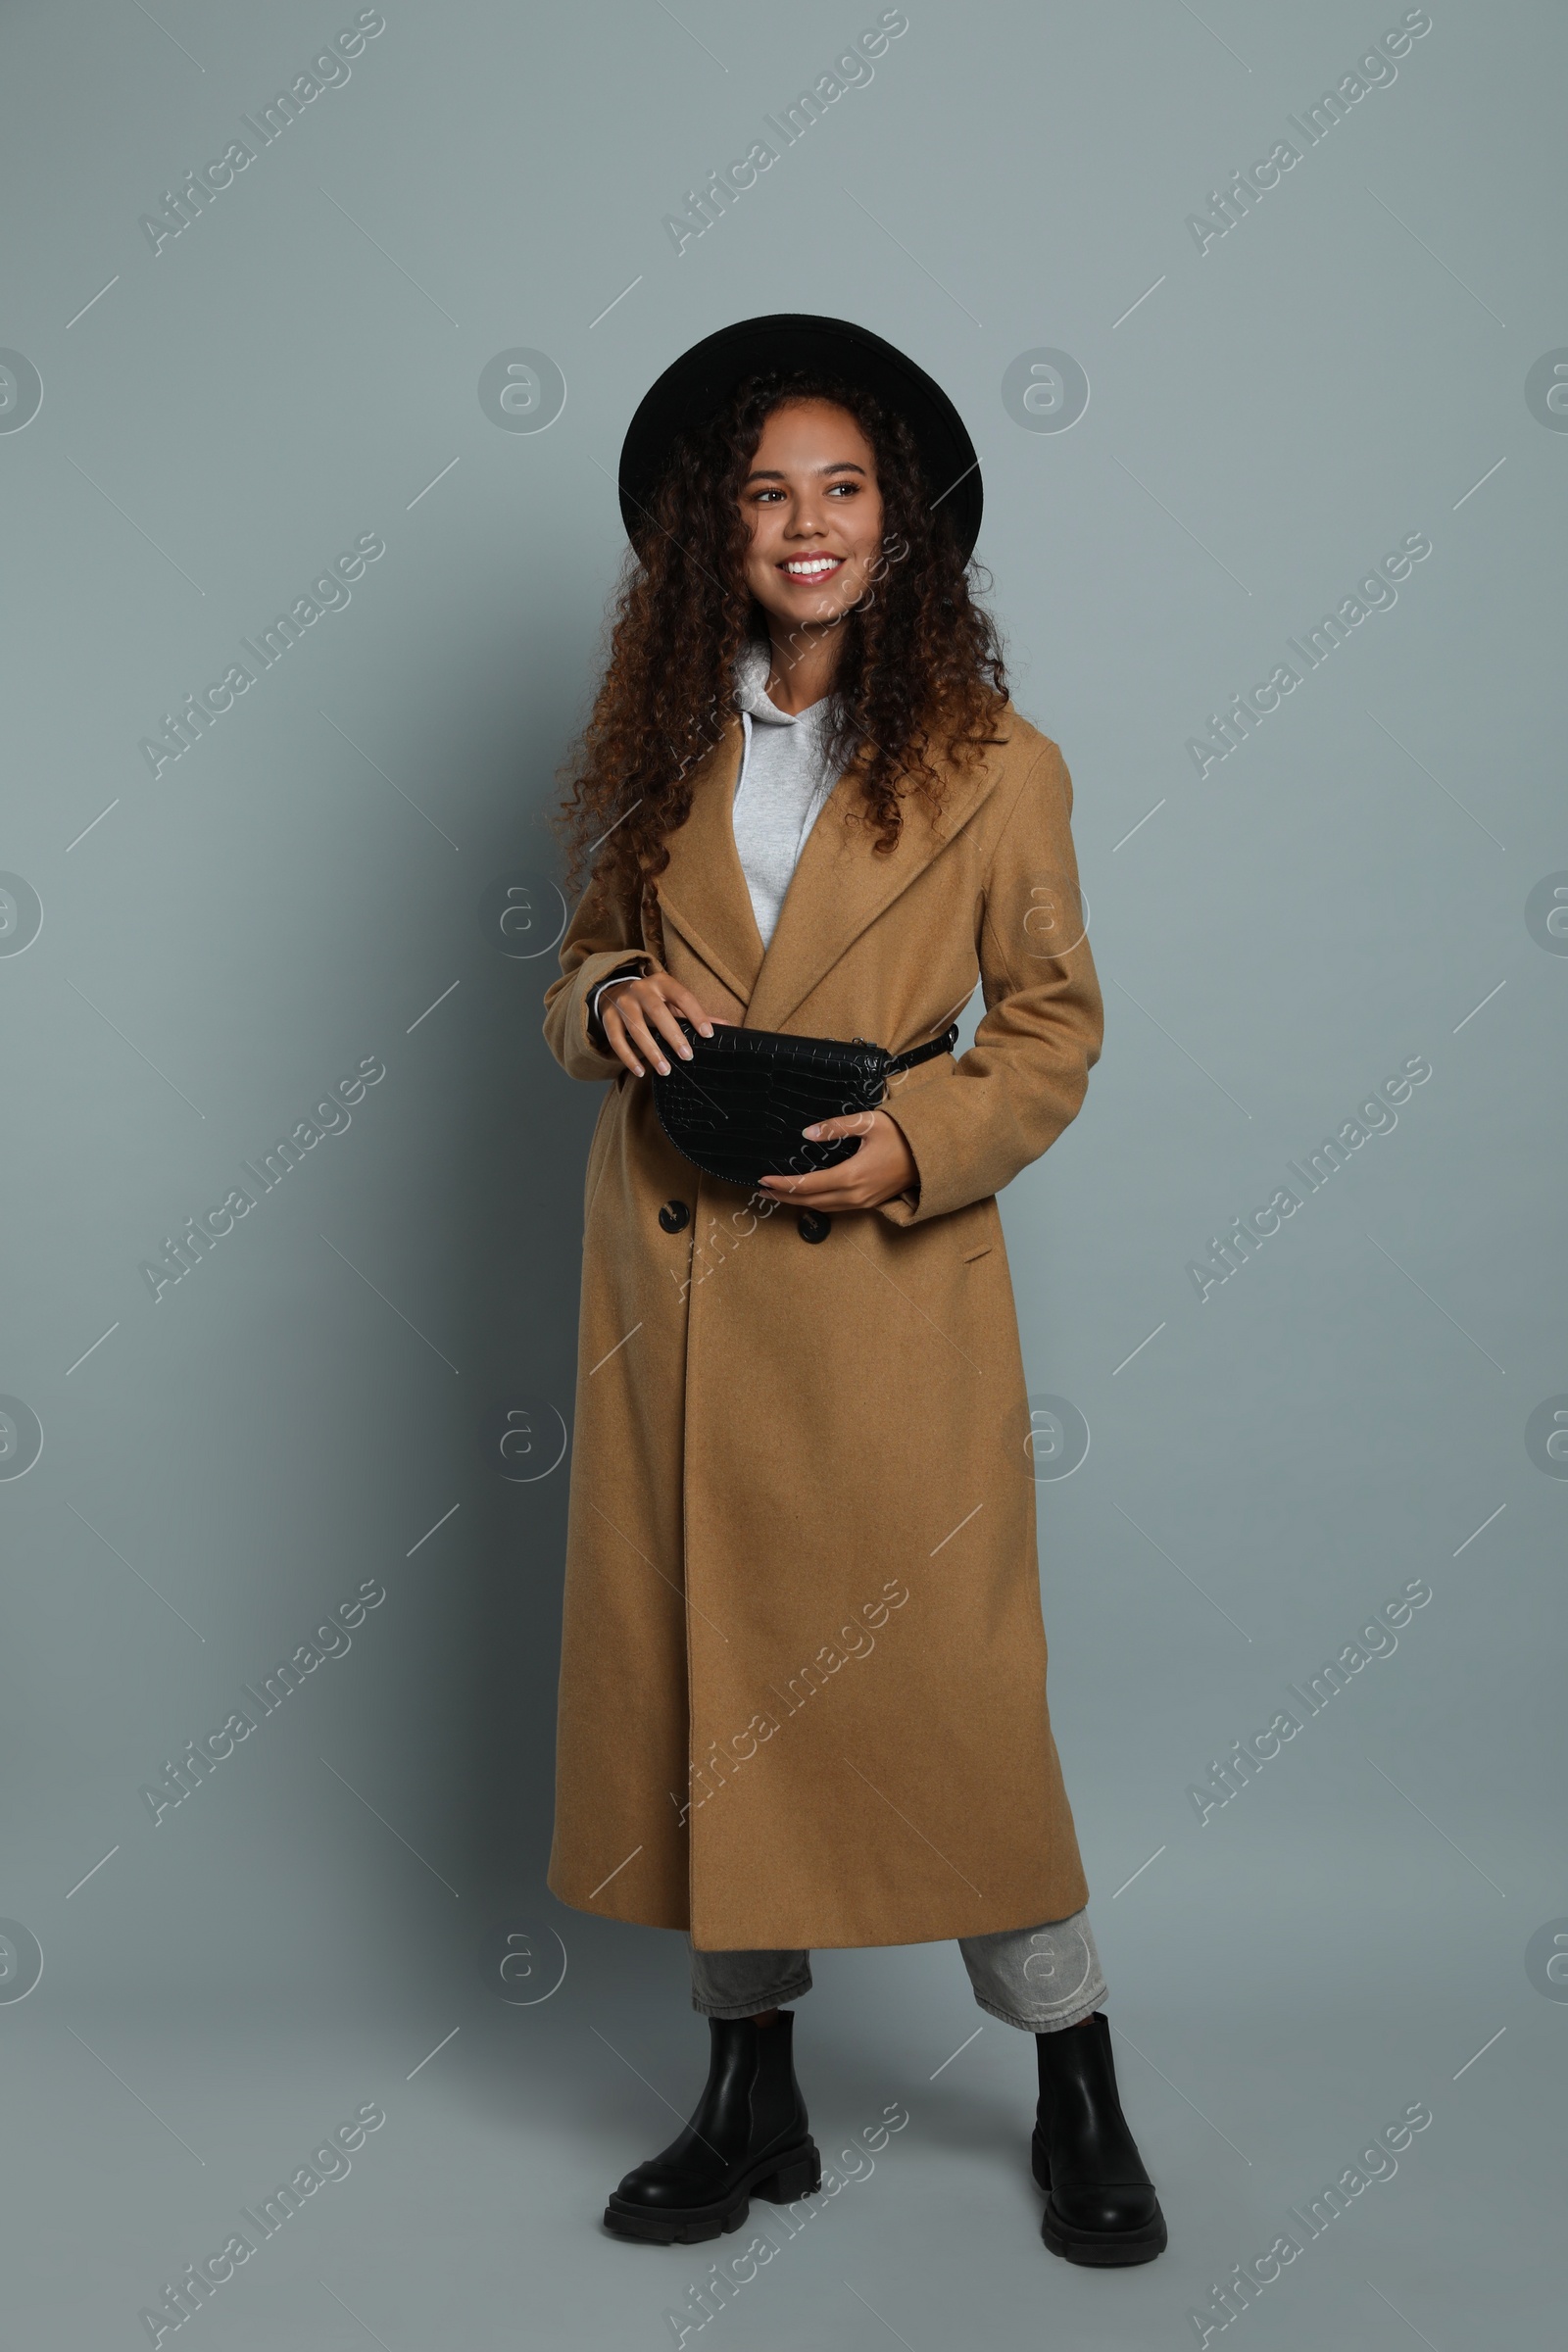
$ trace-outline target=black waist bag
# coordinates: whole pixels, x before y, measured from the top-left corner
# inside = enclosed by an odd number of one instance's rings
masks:
[[[717,1026],[711,1038],[703,1038],[683,1018],[679,1023],[693,1054],[690,1062],[673,1059],[668,1077],[652,1074],[654,1100],[660,1122],[675,1149],[710,1177],[751,1188],[764,1175],[798,1175],[837,1165],[858,1150],[858,1135],[810,1144],[802,1129],[824,1120],[870,1111],[882,1103],[888,1078],[954,1049],[958,1025],[913,1051],[896,1055],[863,1040],[815,1039],[735,1026]]]

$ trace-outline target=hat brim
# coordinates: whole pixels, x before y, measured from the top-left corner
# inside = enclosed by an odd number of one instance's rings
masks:
[[[677,436],[706,421],[723,406],[739,384],[749,376],[805,369],[861,386],[905,417],[914,435],[933,506],[948,514],[965,560],[971,555],[980,529],[983,500],[979,465],[972,441],[951,399],[923,369],[890,344],[860,326],[820,316],[783,314],[735,322],[699,342],[668,367],[642,399],[625,436],[619,466],[619,500],[627,535],[636,545]]]

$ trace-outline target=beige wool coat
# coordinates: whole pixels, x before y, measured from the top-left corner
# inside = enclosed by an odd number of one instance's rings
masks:
[[[690,1933],[698,1948],[859,1946],[984,1935],[1070,1916],[1088,1893],[1048,1713],[1025,1378],[996,1193],[1053,1143],[1078,1111],[1102,1037],[1102,1002],[1083,923],[1069,824],[1072,785],[1059,748],[1008,708],[980,765],[949,771],[938,820],[911,804],[898,849],[876,856],[841,780],[810,833],[764,954],[730,827],[743,740],[737,719],[698,769],[693,804],[659,885],[662,944],[591,885],[564,937],[544,1029],[566,1073],[605,1088],[588,1165],[550,1888],[569,1906]],[[918,1197],[833,1217],[824,1239],[805,1239],[798,1210],[700,1174],[662,1136],[650,1091],[590,1040],[589,993],[613,970],[667,968],[714,1014],[758,1028],[910,1047],[944,1030],[979,984],[987,1006],[971,1050],[907,1072],[887,1102],[918,1165]]]

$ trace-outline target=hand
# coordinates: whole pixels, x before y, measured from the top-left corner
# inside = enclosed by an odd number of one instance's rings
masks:
[[[714,1023],[689,989],[662,972],[644,978],[634,977],[611,983],[599,1001],[599,1023],[611,1051],[635,1077],[645,1076],[643,1055],[650,1059],[661,1076],[669,1075],[661,1040],[668,1044],[683,1060],[693,1058],[675,1016],[682,1015],[704,1038],[712,1036]]]
[[[918,1168],[901,1129],[885,1111],[876,1110],[825,1120],[802,1131],[807,1141],[828,1141],[857,1134],[861,1139],[857,1152],[837,1166],[797,1176],[771,1176],[761,1179],[759,1189],[775,1199],[797,1200],[804,1206],[825,1211],[858,1208],[873,1208],[918,1186]]]

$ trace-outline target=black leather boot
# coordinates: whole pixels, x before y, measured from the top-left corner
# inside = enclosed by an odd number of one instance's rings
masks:
[[[820,2188],[821,2164],[792,2062],[793,2012],[781,2010],[772,2026],[710,2018],[710,2063],[708,2081],[694,2114],[669,2147],[626,2175],[606,2206],[605,2225],[617,2234],[658,2243],[694,2243],[738,2230],[747,2218],[751,2193],[783,2204]]]
[[[1120,2107],[1107,2019],[1098,2010],[1082,2025],[1037,2034],[1039,2104],[1032,2143],[1032,2168],[1036,2183],[1048,2194],[1041,2231],[1049,2250],[1077,2264],[1119,2267],[1152,2260],[1167,2246],[1167,2230],[1156,2195]]]

